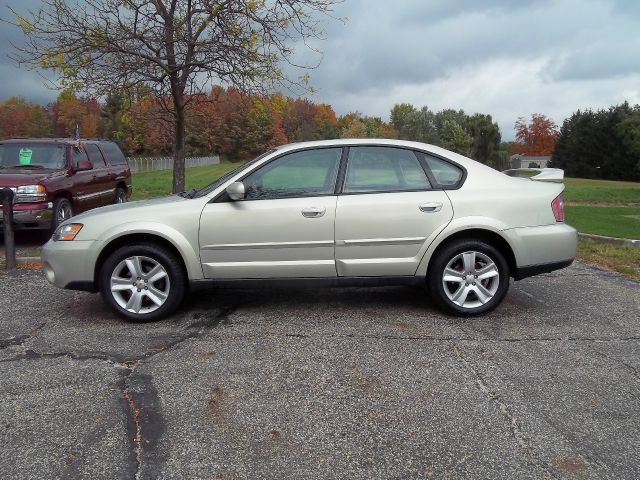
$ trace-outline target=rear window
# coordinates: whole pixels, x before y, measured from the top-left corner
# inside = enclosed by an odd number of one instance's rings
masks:
[[[59,169],[66,167],[66,147],[63,145],[36,143],[7,143],[5,144],[0,144],[0,167],[25,167]]]
[[[90,160],[94,168],[102,168],[106,166],[105,161],[100,151],[96,145],[92,144],[86,144],[85,147]]]
[[[125,157],[118,146],[115,143],[109,142],[100,144],[100,146],[107,158],[108,162],[112,165],[123,165],[128,163]]]
[[[428,155],[423,155],[435,179],[441,187],[447,187],[456,186],[460,181],[462,179],[463,173],[462,169],[447,162]]]

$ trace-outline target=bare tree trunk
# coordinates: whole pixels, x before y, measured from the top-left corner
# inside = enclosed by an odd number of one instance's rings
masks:
[[[175,129],[174,154],[173,177],[173,193],[178,193],[185,190],[185,112],[184,105],[176,105],[175,120]]]

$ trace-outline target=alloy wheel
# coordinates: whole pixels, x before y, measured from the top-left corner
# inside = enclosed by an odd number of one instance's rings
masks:
[[[110,286],[112,296],[122,308],[132,313],[141,314],[151,313],[161,307],[168,298],[171,286],[169,276],[164,266],[155,259],[145,256],[132,256],[123,260],[116,266],[111,275]]]
[[[458,254],[452,258],[447,263],[442,276],[442,282],[445,293],[451,302],[465,309],[471,309],[484,305],[494,297],[499,287],[500,277],[498,269],[494,261],[486,254],[476,251],[467,251]]]

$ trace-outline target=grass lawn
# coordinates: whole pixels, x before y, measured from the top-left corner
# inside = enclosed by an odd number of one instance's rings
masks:
[[[144,172],[132,174],[132,181],[133,189],[132,200],[137,200],[167,195],[171,194],[172,178],[172,170],[162,170],[160,171]],[[197,188],[204,187],[226,173],[241,165],[241,163],[221,163],[221,164],[196,167],[186,169],[186,189]]]
[[[566,222],[575,228],[580,232],[623,238],[640,239],[640,207],[615,207],[593,206],[580,206],[570,205],[566,207]]]
[[[600,243],[585,239],[586,240],[579,240],[578,247],[578,258],[583,261],[599,265],[616,271],[630,278],[640,279],[640,248],[627,248],[614,246]]]
[[[635,204],[640,207],[640,183],[589,179],[565,178],[565,184],[566,188],[564,194],[565,201],[570,204],[575,203],[589,204],[624,205]]]

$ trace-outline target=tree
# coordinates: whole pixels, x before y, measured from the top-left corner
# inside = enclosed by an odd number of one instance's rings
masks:
[[[23,137],[39,137],[51,134],[51,121],[47,113],[41,106],[31,103],[27,103],[23,98],[11,97],[4,102],[0,104],[0,138]]]
[[[501,137],[500,130],[497,124],[492,121],[491,115],[475,114],[468,119],[468,130],[473,139],[470,151],[470,157],[482,163],[489,165],[497,165],[499,156],[498,153],[500,147]]]
[[[513,147],[513,153],[522,154],[530,156],[551,156],[554,150],[557,137],[559,132],[557,126],[552,120],[541,114],[531,114],[531,120],[528,124],[524,118],[520,117],[515,123],[516,137],[516,141]]]
[[[260,91],[277,84],[305,86],[306,77],[294,81],[285,76],[280,65],[283,61],[293,64],[293,45],[322,37],[316,15],[330,13],[332,7],[338,0],[133,0],[42,0],[42,7],[26,17],[16,14],[15,24],[21,28],[26,38],[25,46],[16,48],[14,59],[33,68],[50,69],[59,75],[55,86],[87,91],[95,95],[104,95],[115,88],[135,88],[141,85],[149,86],[160,104],[172,116],[174,125],[174,147],[173,192],[184,190],[185,131],[188,107],[196,93],[200,93],[214,79],[235,86],[244,91]]]
[[[471,145],[473,140],[468,132],[456,121],[447,119],[445,120],[442,126],[442,132],[440,136],[442,140],[444,148],[466,156],[470,154]]]

